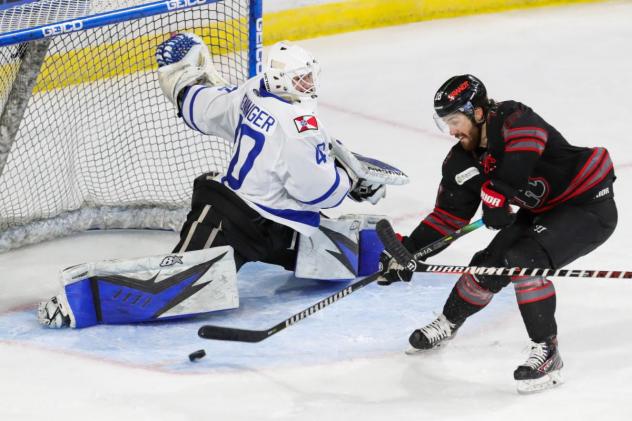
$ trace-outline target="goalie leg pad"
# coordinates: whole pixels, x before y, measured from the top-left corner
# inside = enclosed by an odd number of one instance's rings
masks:
[[[352,214],[340,216],[340,219],[360,220],[359,251],[358,276],[367,276],[379,271],[379,261],[381,253],[384,251],[384,246],[378,236],[376,229],[377,222],[382,219],[389,219],[384,215]]]
[[[63,271],[61,277],[69,308],[70,326],[78,328],[94,325],[99,323],[114,324],[140,322],[178,318],[214,311],[235,308],[239,305],[235,265],[232,247],[225,246],[196,251],[126,260],[109,260],[75,266]]]
[[[359,248],[358,244],[359,236],[360,221],[331,219],[321,218],[321,222],[317,232],[308,237],[300,233],[295,275],[300,278],[345,281],[355,278],[358,270]]]
[[[300,235],[295,275],[301,278],[348,281],[358,276],[370,275],[378,270],[379,256],[384,248],[375,231],[375,226],[379,220],[385,218],[383,215],[344,215],[336,219],[321,219],[321,224],[318,231],[310,236]]]

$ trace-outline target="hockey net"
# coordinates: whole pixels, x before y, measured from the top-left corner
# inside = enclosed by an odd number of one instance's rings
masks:
[[[158,44],[175,32],[194,31],[209,45],[217,68],[230,83],[239,84],[249,78],[252,44],[252,0],[215,1],[185,0],[155,2],[151,5],[169,7],[167,12],[93,28],[75,31],[82,18],[124,8],[127,14],[148,2],[139,0],[40,0],[0,12],[0,28],[4,32],[44,25],[42,31],[74,31],[36,41],[0,47],[0,107],[4,110],[0,126],[0,251],[87,229],[133,228],[179,229],[188,209],[193,179],[204,172],[222,170],[227,164],[231,143],[215,137],[202,135],[188,128],[177,116],[174,108],[161,93],[157,80],[154,53]],[[16,92],[17,79],[27,71],[35,71],[36,82],[32,93]],[[23,61],[28,60],[27,49],[38,43],[46,51],[41,68]],[[11,116],[11,107],[17,100],[28,104],[22,117]],[[6,133],[16,129],[15,138],[6,140]],[[71,22],[63,25],[50,25],[61,21]]]

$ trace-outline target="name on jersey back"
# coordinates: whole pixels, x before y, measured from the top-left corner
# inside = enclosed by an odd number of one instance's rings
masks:
[[[240,105],[240,109],[245,119],[254,125],[262,129],[267,132],[275,125],[276,121],[270,114],[256,105],[246,96],[244,96]]]

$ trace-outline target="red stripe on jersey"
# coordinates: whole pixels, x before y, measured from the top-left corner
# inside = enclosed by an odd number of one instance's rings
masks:
[[[508,153],[521,152],[532,152],[540,155],[544,152],[541,150],[536,148],[520,147],[522,148],[517,148],[507,149],[504,151]]]
[[[430,219],[434,221],[438,224],[447,227],[445,228],[455,229],[459,229],[458,225],[454,222],[446,219],[446,217],[442,217],[439,213],[433,212],[427,217]]]
[[[591,155],[582,168],[573,179],[564,193],[557,198],[552,200],[558,200],[573,190],[597,168],[598,168],[598,164],[604,157],[599,155],[603,154],[603,149],[602,148],[596,148]]]
[[[552,204],[568,200],[571,194],[579,188],[589,177],[592,174],[598,169],[603,162],[605,155],[603,148],[596,148],[577,175],[573,179],[566,190],[559,196],[549,201],[549,204]]]
[[[458,228],[459,227],[455,227],[454,223],[448,221],[440,215],[434,212],[432,212],[432,213],[428,215],[426,219],[438,225],[443,227],[447,230],[451,229],[453,230]]]
[[[540,155],[544,152],[546,143],[538,139],[532,138],[521,138],[510,141],[506,144],[504,151],[509,153],[514,152],[519,152],[523,151],[530,152],[534,152]]]
[[[509,147],[512,145],[519,143],[534,143],[542,147],[543,149],[546,145],[546,142],[536,138],[524,137],[520,137],[522,138],[513,139],[510,141],[506,142],[505,148]]]
[[[448,233],[448,232],[443,230],[427,220],[428,219],[425,219],[421,222],[426,225],[427,225],[444,236],[449,234]]]
[[[438,213],[445,215],[450,218],[455,220],[462,224],[463,226],[469,223],[469,220],[461,218],[442,209],[438,207],[435,207],[433,212]]]
[[[538,213],[548,210],[559,204],[569,200],[589,190],[597,185],[609,175],[613,168],[613,164],[606,149],[604,148],[595,148],[595,150],[572,181],[564,192],[555,198],[547,202],[546,206],[536,209],[531,211]]]
[[[528,133],[530,137],[537,138],[545,143],[548,139],[548,132],[544,129],[539,127],[531,126],[524,126],[522,127],[516,127],[509,129],[505,129],[503,132],[505,142],[509,142],[508,141],[518,137],[524,137]]]
[[[604,171],[602,171],[600,168],[598,177],[595,180],[586,182],[583,186],[571,195],[570,197],[575,197],[589,190],[598,184],[603,181],[613,168],[613,163],[611,162],[607,165],[602,164]]]

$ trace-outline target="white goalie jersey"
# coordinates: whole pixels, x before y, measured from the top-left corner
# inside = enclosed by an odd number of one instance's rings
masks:
[[[205,134],[214,135],[233,141],[232,156],[225,174],[221,178],[221,182],[236,193],[251,207],[264,217],[292,228],[304,235],[311,235],[319,226],[321,209],[334,207],[340,204],[350,190],[350,180],[345,170],[335,165],[330,153],[330,139],[314,112],[313,107],[289,102],[265,90],[261,77],[254,77],[240,87],[228,86],[211,87],[200,85],[194,85],[187,89],[182,100],[181,114],[188,126]]]

